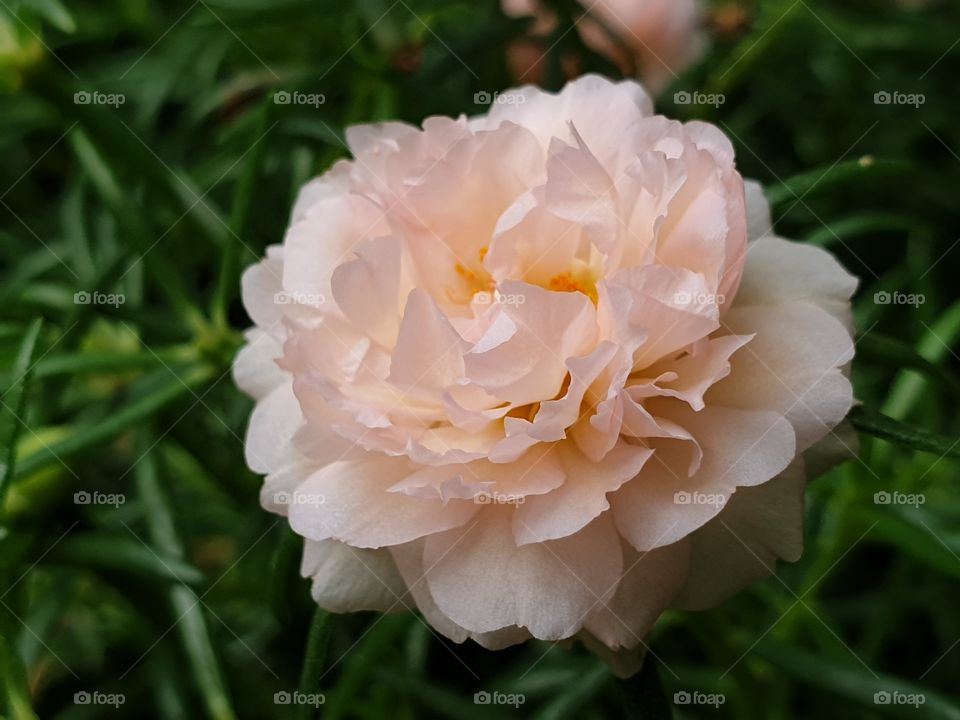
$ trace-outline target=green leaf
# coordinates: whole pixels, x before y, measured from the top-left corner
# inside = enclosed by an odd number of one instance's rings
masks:
[[[857,160],[841,162],[826,169],[822,168],[797,175],[778,185],[771,186],[765,193],[772,206],[796,203],[819,194],[827,194],[840,188],[856,186],[869,180],[876,181],[904,175],[911,171],[911,165],[900,161],[880,160],[867,156]]]
[[[228,305],[237,288],[237,263],[240,252],[238,245],[241,239],[245,236],[254,204],[254,190],[267,142],[266,136],[272,128],[267,126],[269,120],[272,103],[266,101],[259,110],[255,143],[247,156],[241,178],[234,196],[229,225],[231,233],[226,239],[226,244],[221,255],[221,262],[211,310],[214,321],[222,325],[226,323]]]
[[[768,638],[755,647],[756,653],[790,676],[815,687],[829,691],[859,703],[876,711],[888,713],[892,716],[902,718],[907,716],[935,720],[960,720],[960,708],[949,700],[913,683],[894,677],[873,672],[854,660],[849,663],[839,662],[822,653],[812,654],[794,647],[778,644]],[[905,696],[922,696],[924,701],[916,706],[890,703],[885,703],[883,699],[895,693]]]
[[[470,695],[461,694],[455,690],[437,683],[431,683],[419,678],[412,677],[406,672],[381,669],[374,675],[377,681],[406,696],[414,697],[433,712],[434,716],[458,720],[496,720],[504,715],[496,711],[504,706],[491,706],[475,703]],[[515,710],[511,705],[508,710]]]
[[[934,518],[926,517],[917,511],[908,511],[904,508],[893,506],[880,506],[864,510],[852,511],[873,527],[870,533],[870,539],[889,545],[906,555],[930,567],[937,572],[960,580],[960,562],[956,553],[960,552],[960,548],[954,549],[947,543],[949,539],[955,548],[957,543],[945,533],[933,533],[936,526]]]
[[[192,589],[181,585],[170,589],[170,599],[177,628],[186,649],[192,670],[209,716],[213,720],[232,720],[236,717],[211,640],[202,608],[201,600]],[[161,552],[174,557],[183,557],[183,545],[178,536],[169,504],[161,488],[154,460],[150,453],[151,441],[145,435],[138,445],[146,449],[135,470],[136,483],[139,496],[149,510],[146,515],[151,541]]]
[[[376,666],[379,656],[394,644],[412,618],[407,614],[386,614],[378,617],[359,643],[342,661],[344,666],[336,688],[327,694],[323,717],[327,720],[337,720],[349,714],[349,709],[357,700],[367,678]]]
[[[31,0],[30,5],[42,15],[53,25],[58,29],[67,34],[72,34],[76,31],[77,27],[76,21],[70,13],[59,0]]]
[[[191,368],[180,376],[171,379],[144,397],[137,399],[89,426],[78,428],[71,434],[58,441],[48,445],[23,459],[18,469],[18,476],[24,476],[55,463],[60,462],[105,442],[148,418],[179,397],[210,380],[214,373],[213,369],[203,364]]]
[[[910,449],[936,454],[942,457],[960,458],[960,438],[954,438],[899,421],[863,406],[857,406],[851,412],[849,418],[853,425],[860,431]]]
[[[198,569],[177,556],[155,552],[133,536],[126,537],[115,533],[90,533],[72,535],[58,544],[49,556],[52,561],[85,566],[93,568],[129,573],[156,580],[193,585],[203,582],[205,575]]]
[[[934,364],[939,363],[950,355],[951,349],[960,339],[960,299],[942,313],[935,322],[925,328],[925,332],[917,345],[918,354]],[[928,383],[926,378],[915,373],[908,371],[900,374],[892,385],[887,398],[882,407],[884,413],[898,419],[904,419],[927,390]]]
[[[803,243],[825,247],[861,236],[869,236],[879,233],[901,232],[907,234],[916,228],[916,220],[910,217],[890,213],[876,212],[857,215],[820,225],[802,239]]]
[[[585,706],[603,687],[611,678],[611,674],[608,668],[601,663],[597,663],[595,667],[580,677],[576,683],[571,683],[542,709],[535,717],[539,720],[563,720],[564,718],[579,717]]]
[[[0,408],[0,481],[0,509],[4,508],[4,500],[15,471],[16,449],[23,423],[22,418],[26,409],[27,392],[32,373],[37,342],[42,325],[42,319],[36,319],[29,327],[19,347],[13,367],[13,382],[4,394]]]
[[[915,369],[927,375],[938,382],[960,400],[960,382],[956,377],[917,352],[913,347],[899,340],[874,332],[870,332],[858,338],[857,345],[858,355],[894,368],[910,368]]]
[[[26,681],[26,673],[19,655],[6,628],[7,623],[3,623],[0,627],[0,681],[4,690],[6,710],[9,714],[9,720],[38,720],[31,708],[29,692]]]

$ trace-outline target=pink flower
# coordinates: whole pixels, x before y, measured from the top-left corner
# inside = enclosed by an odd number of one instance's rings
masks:
[[[698,0],[579,0],[587,12],[577,21],[577,28],[585,45],[618,65],[625,74],[638,76],[652,92],[659,93],[683,71],[697,60],[703,51],[705,43],[700,27],[700,10]],[[533,35],[544,37],[556,30],[558,21],[554,12],[539,0],[502,0],[503,11],[511,17],[535,17]],[[533,59],[519,57],[524,48],[518,46],[511,50],[515,67],[522,61],[531,69],[538,63],[543,52]]]
[[[499,648],[532,637],[548,640],[579,636],[629,672],[631,655],[665,607],[707,608],[771,571],[777,558],[796,560],[801,553],[805,452],[828,436],[852,406],[851,387],[844,371],[853,354],[848,300],[857,283],[826,251],[772,236],[768,208],[759,187],[740,178],[730,141],[713,125],[657,117],[640,85],[585,75],[556,96],[528,87],[501,94],[489,114],[471,119],[428,118],[421,129],[396,122],[350,128],[346,134],[354,159],[340,161],[301,191],[286,238],[243,276],[243,300],[255,324],[234,368],[237,384],[257,400],[247,436],[246,461],[266,478],[261,501],[307,540],[302,572],[312,578],[316,602],[334,611],[415,607],[447,637]]]

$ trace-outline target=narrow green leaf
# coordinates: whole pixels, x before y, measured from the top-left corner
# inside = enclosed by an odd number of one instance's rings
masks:
[[[917,345],[918,354],[934,364],[941,362],[950,355],[951,349],[960,339],[960,299],[946,310],[928,327]],[[898,419],[905,419],[927,388],[928,383],[926,378],[911,371],[906,371],[897,377],[881,409],[885,414]]]
[[[712,77],[710,85],[715,92],[725,92],[736,85],[741,78],[748,77],[756,64],[763,63],[768,48],[775,48],[783,36],[795,31],[795,23],[803,17],[803,10],[798,3],[787,0],[772,0],[760,6],[762,10],[756,20],[750,34],[746,35],[729,55],[727,61],[719,65]]]
[[[97,150],[90,138],[84,131],[77,129],[70,133],[69,140],[83,168],[102,198],[112,208],[117,209],[122,207],[124,195],[120,182]]]
[[[907,716],[935,720],[960,720],[960,707],[949,700],[924,688],[902,679],[877,673],[866,668],[854,659],[849,663],[839,662],[822,653],[812,654],[796,648],[779,644],[768,638],[753,649],[756,653],[790,676],[817,688],[829,691],[859,703],[876,711],[900,718]],[[923,699],[915,705],[901,702],[910,697]],[[891,701],[896,693],[898,702]]]
[[[4,500],[15,471],[16,449],[23,423],[22,419],[25,412],[28,387],[32,373],[37,342],[42,325],[42,319],[36,319],[29,327],[19,347],[13,367],[13,381],[4,394],[0,408],[0,475],[0,509],[4,508]]]
[[[935,518],[925,518],[915,512],[907,512],[900,506],[880,506],[866,510],[853,511],[857,516],[862,517],[864,522],[874,527],[870,533],[871,541],[884,543],[896,549],[900,552],[928,566],[937,572],[960,580],[960,563],[957,559],[957,554],[960,550],[956,542],[945,533],[933,534],[936,527]]]
[[[204,365],[198,365],[188,370],[178,377],[172,378],[144,397],[137,399],[89,426],[82,427],[60,440],[44,447],[23,459],[18,468],[18,476],[24,476],[55,463],[61,462],[90,448],[105,442],[141,422],[184,394],[205,383],[213,377],[214,369]]]
[[[205,576],[200,570],[176,556],[154,551],[132,536],[127,537],[113,533],[73,534],[56,546],[49,556],[50,561],[134,574],[151,579],[193,585],[201,583]]]
[[[183,642],[209,717],[213,720],[232,720],[236,717],[210,637],[200,600],[192,589],[182,585],[170,589],[170,600],[177,623],[177,629]],[[137,488],[141,499],[149,510],[146,516],[151,542],[162,552],[173,557],[183,557],[183,545],[177,533],[169,503],[161,488],[153,456],[148,452],[151,442],[145,435],[139,445],[147,450],[135,470]]]
[[[611,680],[611,673],[605,665],[598,663],[596,667],[581,676],[576,683],[570,684],[543,708],[535,717],[539,720],[562,720],[566,718],[578,717],[584,707],[595,695],[599,693],[605,684]]]
[[[226,244],[221,255],[221,262],[211,309],[211,314],[215,323],[226,324],[226,316],[230,299],[236,291],[237,279],[237,267],[240,251],[238,238],[242,238],[246,233],[254,203],[253,196],[256,182],[267,143],[265,136],[270,130],[267,125],[273,103],[265,102],[259,111],[255,144],[249,152],[234,196],[229,226],[232,233],[226,238]]]
[[[872,180],[894,177],[908,173],[911,169],[910,165],[901,161],[878,160],[868,156],[857,160],[841,162],[827,169],[821,168],[797,175],[778,185],[771,186],[765,193],[772,206],[796,203],[800,197],[804,199],[835,190],[839,187],[854,186]]]
[[[39,12],[55,27],[65,33],[72,34],[76,31],[77,27],[76,21],[70,13],[59,0],[33,0],[31,5]]]
[[[902,446],[919,451],[931,453],[944,457],[960,458],[960,438],[954,438],[899,421],[863,406],[858,406],[851,411],[849,418],[853,425],[860,431]]]
[[[807,244],[827,247],[839,242],[850,240],[857,237],[870,236],[879,233],[901,232],[907,234],[916,229],[916,221],[911,217],[889,213],[878,212],[857,215],[820,225],[801,240]]]
[[[406,696],[413,697],[431,711],[432,716],[447,718],[451,720],[494,720],[504,716],[503,710],[515,710],[513,706],[495,706],[474,702],[474,696],[459,693],[455,690],[445,686],[410,677],[407,673],[381,669],[374,675],[377,681]]]
[[[5,697],[6,710],[9,715],[9,720],[38,720],[31,708],[29,692],[27,685],[25,669],[10,636],[6,633],[6,627],[1,627],[0,632],[0,679]]]
[[[335,689],[326,694],[326,702],[324,706],[324,720],[337,720],[348,715],[349,708],[356,700],[367,678],[376,665],[379,655],[394,644],[411,620],[409,614],[396,614],[379,616],[357,646],[342,662],[343,669]]]
[[[911,346],[899,340],[875,332],[871,332],[862,336],[857,343],[858,355],[863,358],[880,362],[890,367],[901,368],[910,368],[920,371],[939,383],[958,398],[960,398],[960,381],[953,375],[921,355]]]

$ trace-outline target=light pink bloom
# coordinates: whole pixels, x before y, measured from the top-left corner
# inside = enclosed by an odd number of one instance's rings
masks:
[[[350,128],[346,136],[354,159],[341,161],[301,190],[285,240],[243,276],[243,299],[254,324],[234,367],[237,384],[256,399],[245,453],[251,469],[266,476],[261,501],[307,540],[303,565],[318,603],[334,611],[418,608],[436,629],[457,642],[469,638],[494,649],[533,637],[549,640],[578,636],[628,672],[633,651],[665,607],[707,608],[771,571],[777,558],[797,560],[802,548],[804,452],[828,436],[852,406],[851,386],[843,370],[853,357],[848,301],[857,283],[826,251],[774,237],[763,193],[736,172],[732,144],[715,126],[658,117],[640,85],[585,75],[556,96],[528,86],[502,95],[489,114],[471,119],[428,118],[421,129],[396,122]]]
[[[578,0],[587,12],[577,23],[577,29],[585,45],[618,65],[624,73],[637,75],[652,92],[658,93],[668,85],[684,70],[698,59],[706,45],[700,27],[700,9],[698,0]],[[503,11],[511,17],[533,17],[536,21],[533,28],[534,35],[547,36],[557,28],[556,14],[539,0],[502,0]]]

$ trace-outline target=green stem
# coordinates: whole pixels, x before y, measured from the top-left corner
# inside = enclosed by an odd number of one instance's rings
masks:
[[[318,606],[315,610],[308,637],[299,688],[302,695],[317,695],[320,691],[320,680],[327,657],[329,644],[334,622],[333,615]],[[301,704],[297,706],[296,720],[310,720],[315,708],[309,704]]]

